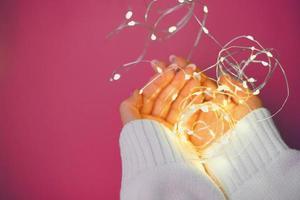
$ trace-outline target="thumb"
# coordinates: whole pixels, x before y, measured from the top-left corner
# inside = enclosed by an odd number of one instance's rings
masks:
[[[141,118],[140,109],[142,105],[142,95],[140,95],[138,90],[135,90],[132,96],[122,102],[120,106],[120,111],[121,119],[124,125],[129,122]]]

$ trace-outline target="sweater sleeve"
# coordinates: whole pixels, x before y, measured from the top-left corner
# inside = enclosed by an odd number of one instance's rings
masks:
[[[187,199],[192,200],[218,200],[224,199],[223,193],[216,187],[209,177],[205,175],[203,166],[199,161],[198,157],[192,146],[187,143],[185,147],[172,132],[161,124],[151,120],[135,120],[125,125],[121,133],[120,140],[120,145],[122,164],[121,200],[185,200]]]
[[[235,128],[231,131],[227,133],[228,137],[226,142],[222,142],[223,138],[207,149],[205,153],[211,156],[205,165],[209,173],[218,183],[229,199],[238,200],[242,199],[245,200],[272,200],[300,200],[300,152],[290,149],[283,141],[270,116],[269,112],[263,108],[253,111],[237,123]]]

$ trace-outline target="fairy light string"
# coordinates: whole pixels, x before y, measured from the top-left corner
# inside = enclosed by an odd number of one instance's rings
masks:
[[[283,76],[286,87],[286,96],[281,106],[270,118],[279,113],[285,105],[289,96],[289,86],[287,77],[284,69],[278,60],[273,54],[271,49],[264,48],[252,35],[243,35],[235,37],[224,45],[213,36],[206,25],[209,10],[208,7],[199,0],[177,0],[175,5],[159,12],[157,19],[152,23],[149,22],[149,17],[154,11],[154,5],[160,0],[151,0],[147,5],[144,15],[143,20],[136,20],[133,9],[128,9],[124,16],[124,21],[114,30],[107,36],[110,37],[120,32],[125,29],[132,28],[139,26],[143,28],[147,31],[144,47],[135,60],[126,63],[120,66],[113,71],[110,81],[117,81],[122,77],[122,73],[141,63],[150,63],[151,61],[145,59],[148,49],[152,42],[159,41],[165,41],[173,36],[187,25],[191,21],[195,21],[199,28],[191,48],[187,55],[188,61],[192,58],[194,50],[199,46],[202,36],[210,38],[216,45],[220,49],[215,63],[199,72],[195,72],[191,75],[187,74],[184,69],[173,64],[167,70],[163,71],[157,66],[157,75],[142,88],[139,93],[143,94],[144,89],[150,85],[155,80],[170,70],[182,70],[185,74],[186,80],[192,79],[201,80],[201,74],[209,70],[216,70],[216,79],[210,78],[217,83],[217,90],[212,90],[211,88],[202,86],[194,89],[196,90],[181,101],[181,109],[182,113],[178,121],[174,126],[174,130],[183,141],[187,141],[190,136],[205,141],[198,149],[201,151],[213,142],[227,143],[230,139],[225,132],[234,128],[237,121],[230,113],[227,108],[228,104],[234,99],[238,101],[238,103],[251,111],[251,109],[246,102],[251,96],[259,95],[274,73],[275,69],[279,68]],[[191,116],[200,111],[206,113],[211,112],[215,118],[217,123],[212,126],[203,120],[196,121],[192,124],[187,125]],[[185,9],[186,13],[175,23],[169,25],[166,29],[159,28],[160,23],[168,16],[181,9]],[[267,71],[263,81],[259,83],[256,77],[251,76],[247,72],[254,64],[259,66]],[[220,78],[227,74],[234,78],[239,84],[227,79],[228,85],[224,85],[219,82]],[[195,99],[201,96],[209,96],[213,100],[200,103],[195,103]],[[202,20],[195,11],[199,5],[202,9]],[[228,98],[221,101],[214,101],[220,95],[226,95]],[[240,54],[248,53],[247,58],[241,58]],[[206,132],[206,138],[203,138],[199,132]],[[171,98],[175,102],[177,94]],[[222,136],[222,141],[216,139]]]

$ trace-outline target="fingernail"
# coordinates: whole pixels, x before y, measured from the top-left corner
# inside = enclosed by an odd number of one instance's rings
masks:
[[[153,60],[150,62],[153,67],[155,67],[159,65],[159,61],[157,60]]]
[[[185,67],[187,68],[191,68],[192,70],[196,70],[197,66],[195,64],[191,63],[192,64],[189,64]]]
[[[171,63],[175,63],[176,61],[176,56],[175,55],[171,55],[169,56],[169,60]]]
[[[194,72],[193,75],[193,77],[197,80],[201,80],[201,72]]]
[[[168,68],[176,70],[180,68],[179,67],[176,63],[172,63],[171,66],[170,64]]]

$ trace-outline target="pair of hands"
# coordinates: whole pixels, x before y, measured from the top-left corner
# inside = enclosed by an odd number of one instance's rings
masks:
[[[139,119],[151,119],[159,122],[171,129],[177,124],[185,110],[192,105],[208,104],[213,105],[217,105],[229,115],[234,122],[239,120],[251,111],[262,106],[261,100],[256,96],[247,88],[243,87],[242,83],[234,79],[228,75],[221,76],[217,82],[203,74],[199,68],[195,65],[190,63],[183,58],[171,55],[169,60],[170,64],[155,60],[150,63],[157,73],[150,81],[142,91],[136,90],[132,96],[122,102],[120,106],[121,119],[124,125],[131,121]],[[186,125],[188,129],[193,130],[196,134],[190,135],[189,138],[194,145],[202,149],[208,146],[213,140],[221,136],[232,127],[230,122],[223,119],[222,116],[217,116],[215,112],[197,110],[189,119]],[[220,86],[226,89],[220,92]],[[213,130],[214,135],[213,137],[209,130]],[[203,124],[211,129],[203,128]],[[197,96],[192,94],[198,93]]]

